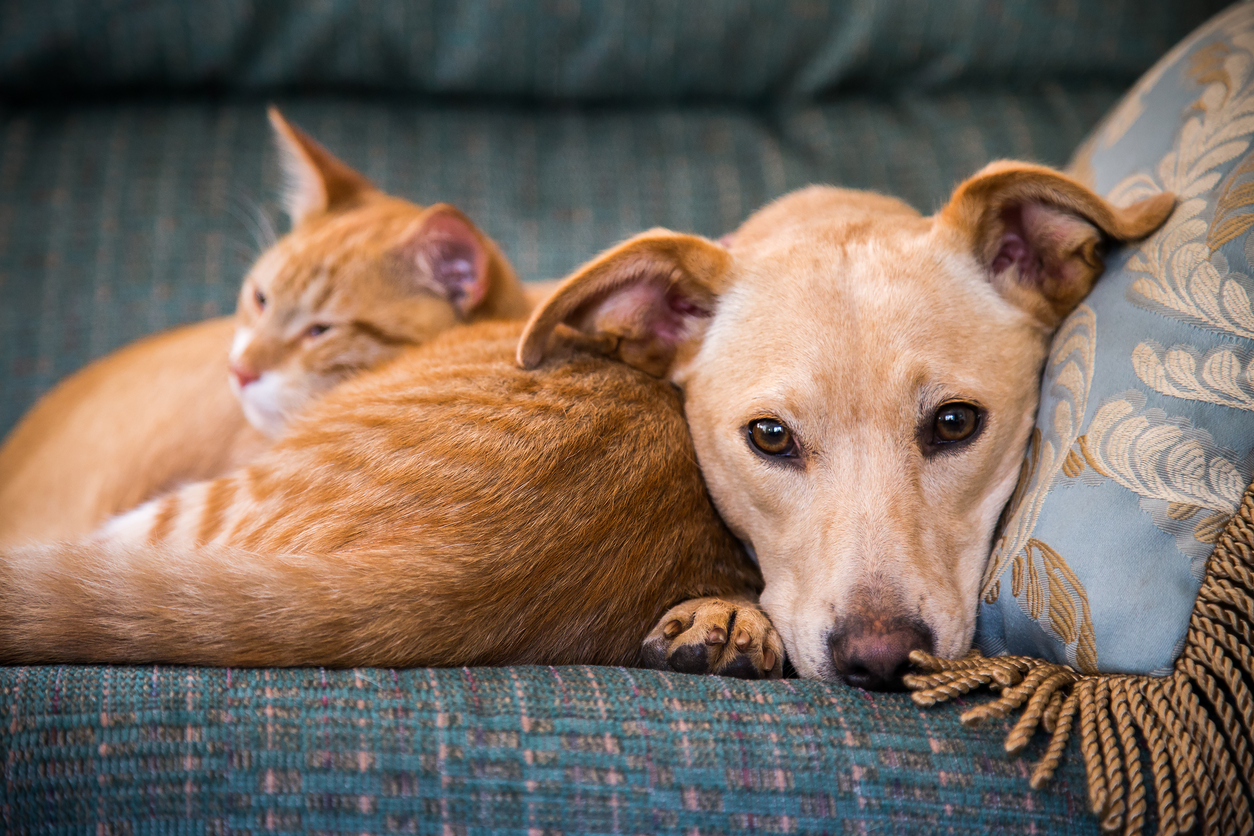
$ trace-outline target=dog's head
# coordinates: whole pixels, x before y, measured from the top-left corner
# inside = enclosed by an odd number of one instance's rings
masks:
[[[930,218],[884,196],[823,187],[794,192],[759,211],[723,243],[654,229],[604,254],[575,273],[533,317],[518,351],[522,365],[538,364],[557,331],[681,385],[688,421],[710,493],[729,526],[757,555],[766,583],[762,599],[799,674],[871,687],[896,687],[913,648],[958,656],[972,641],[979,582],[999,513],[1011,493],[1037,405],[1040,372],[1052,332],[1099,277],[1103,241],[1137,239],[1155,229],[1172,209],[1173,198],[1164,194],[1122,210],[1112,207],[1082,185],[1047,168],[997,162],[959,186],[944,209]]]

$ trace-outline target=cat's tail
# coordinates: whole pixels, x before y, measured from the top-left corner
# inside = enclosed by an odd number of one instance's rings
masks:
[[[367,555],[302,556],[260,555],[227,546],[205,545],[190,549],[159,545],[111,542],[98,539],[77,542],[0,548],[0,663],[157,663],[242,666],[343,665],[358,664],[398,665],[423,663],[422,637],[413,624],[415,603],[394,571]]]

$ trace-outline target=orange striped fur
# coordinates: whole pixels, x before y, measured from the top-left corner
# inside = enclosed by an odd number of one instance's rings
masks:
[[[335,389],[294,422],[288,434],[255,462],[213,481],[193,484],[113,520],[93,538],[68,545],[0,549],[0,662],[154,662],[231,665],[463,665],[512,663],[636,664],[647,632],[670,606],[696,596],[753,596],[761,578],[709,503],[675,387],[631,367],[569,345],[554,349],[549,361],[530,371],[512,362],[522,325],[487,322],[451,332]]]

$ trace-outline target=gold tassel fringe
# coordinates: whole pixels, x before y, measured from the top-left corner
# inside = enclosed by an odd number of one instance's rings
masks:
[[[1003,718],[1021,707],[1023,711],[1004,744],[1008,753],[1020,753],[1040,728],[1049,736],[1048,746],[1029,780],[1039,790],[1055,774],[1071,734],[1077,734],[1088,778],[1089,801],[1104,830],[1135,834],[1144,832],[1152,801],[1160,833],[1254,834],[1254,489],[1252,485],[1209,559],[1182,652],[1170,676],[1084,675],[1069,667],[1027,657],[983,657],[976,652],[961,660],[946,660],[916,651],[911,658],[919,673],[906,677],[916,703],[927,707],[987,685],[1001,695],[963,713],[963,724]]]

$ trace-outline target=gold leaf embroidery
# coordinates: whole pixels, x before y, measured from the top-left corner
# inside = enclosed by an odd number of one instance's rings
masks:
[[[1063,462],[1062,470],[1065,475],[1070,478],[1074,478],[1080,474],[1085,468],[1084,459],[1082,455],[1073,448],[1068,453]]]
[[[1220,190],[1215,213],[1208,232],[1207,242],[1212,254],[1225,244],[1245,233],[1254,222],[1254,212],[1236,213],[1254,203],[1254,182],[1242,179],[1254,172],[1254,154],[1248,157],[1228,176]]]
[[[1206,516],[1197,523],[1194,529],[1194,537],[1200,542],[1213,544],[1218,541],[1231,518],[1231,514],[1215,513]]]
[[[1249,278],[1229,271],[1222,261],[1222,271],[1209,261],[1218,248],[1254,227],[1254,211],[1245,211],[1254,201],[1254,156],[1249,153],[1254,127],[1254,47],[1249,31],[1254,25],[1254,11],[1247,6],[1223,17],[1238,23],[1230,44],[1211,44],[1194,54],[1187,73],[1205,88],[1187,111],[1174,148],[1161,160],[1154,178],[1140,172],[1125,179],[1107,197],[1117,204],[1161,190],[1174,191],[1181,200],[1165,227],[1142,243],[1127,264],[1128,269],[1143,274],[1132,283],[1127,295],[1133,303],[1224,333],[1254,339],[1254,311],[1245,285]],[[1223,166],[1240,157],[1244,158],[1221,186],[1215,215],[1209,224],[1200,217],[1208,205],[1204,194],[1220,185]]]
[[[1232,345],[1219,346],[1202,355],[1191,345],[1177,345],[1165,350],[1157,343],[1151,341],[1138,344],[1131,355],[1132,366],[1137,376],[1151,388],[1163,394],[1186,400],[1201,401],[1244,410],[1254,410],[1254,359],[1247,359],[1246,353]]]
[[[1069,661],[1081,672],[1092,673],[1097,671],[1096,639],[1086,590],[1066,561],[1057,551],[1042,541],[1031,538],[1012,560],[1012,593],[1026,613],[1068,648]]]
[[[1189,428],[1183,421],[1169,419],[1161,409],[1145,409],[1145,396],[1134,390],[1102,403],[1091,422],[1084,449],[1095,469],[1140,496],[1196,506],[1218,512],[1235,513],[1245,485],[1239,470],[1214,444],[1207,433]]]
[[[1026,469],[1028,485],[1021,493],[1016,487],[1013,511],[1004,516],[1006,523],[987,564],[981,586],[984,595],[988,595],[992,585],[1030,539],[1046,496],[1063,466],[1065,455],[1061,452],[1073,446],[1079,431],[1079,423],[1086,411],[1094,370],[1096,351],[1096,315],[1088,305],[1081,305],[1064,322],[1054,339],[1046,366],[1054,375],[1051,391],[1056,398],[1052,426],[1056,438],[1045,439],[1035,432]],[[1017,599],[1019,592],[1011,591]]]
[[[1167,517],[1173,520],[1180,521],[1185,520],[1197,513],[1199,509],[1196,505],[1172,502],[1168,504],[1167,512]]]

